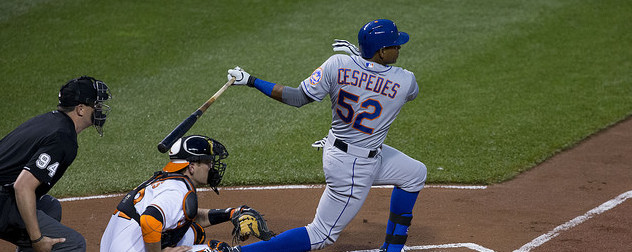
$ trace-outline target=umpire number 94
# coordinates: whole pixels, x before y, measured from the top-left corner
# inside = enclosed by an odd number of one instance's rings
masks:
[[[36,162],[36,166],[41,169],[47,169],[49,177],[53,177],[55,174],[59,165],[58,161],[50,165],[49,164],[52,158],[47,153],[43,153],[41,154],[40,154]]]

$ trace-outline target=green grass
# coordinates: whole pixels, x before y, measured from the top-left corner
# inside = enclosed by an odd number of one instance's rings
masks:
[[[62,196],[127,191],[167,163],[167,156],[157,151],[156,144],[226,82],[226,69],[239,65],[259,78],[295,87],[332,54],[330,44],[335,37],[355,42],[359,26],[375,18],[390,18],[411,35],[411,41],[403,47],[397,65],[415,72],[421,91],[419,98],[405,106],[392,127],[386,142],[429,166],[429,183],[489,184],[507,180],[602,129],[632,114],[632,14],[632,1],[573,1],[569,0],[503,1],[495,0],[465,1],[282,1],[149,1],[7,0],[0,3],[0,72],[0,136],[5,135],[29,117],[55,109],[58,88],[69,79],[86,74],[105,81],[113,90],[112,110],[102,139],[90,128],[79,136],[80,147],[78,158],[51,193]],[[308,146],[326,134],[330,121],[330,102],[313,103],[297,109],[267,98],[254,89],[232,86],[209,109],[188,133],[209,135],[225,144],[230,153],[224,185],[323,183],[320,152]]]

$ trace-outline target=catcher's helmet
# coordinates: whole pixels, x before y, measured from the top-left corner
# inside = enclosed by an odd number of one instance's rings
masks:
[[[383,48],[405,44],[409,40],[409,36],[407,33],[398,31],[397,27],[393,21],[386,19],[377,19],[365,24],[360,30],[358,34],[358,42],[362,57],[367,59],[372,58],[377,51]]]
[[[205,136],[197,135],[192,135],[190,136],[182,137],[174,143],[169,152],[170,161],[163,169],[164,171],[171,172],[176,172],[181,170],[188,166],[190,162],[202,162],[211,164],[211,169],[209,170],[208,183],[214,191],[220,183],[226,168],[226,164],[220,161],[228,157],[228,153],[224,145],[215,140]]]
[[[103,134],[103,126],[105,123],[107,115],[110,110],[110,107],[103,103],[111,98],[110,90],[105,83],[92,77],[86,76],[82,76],[71,80],[60,88],[58,96],[59,99],[58,106],[63,107],[73,107],[82,104],[93,107],[95,110],[92,116],[92,123],[101,137]]]

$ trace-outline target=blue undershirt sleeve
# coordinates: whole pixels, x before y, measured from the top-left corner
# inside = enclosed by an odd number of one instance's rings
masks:
[[[270,97],[274,86],[277,84],[269,82],[257,78],[254,82],[254,87],[261,91],[263,93]]]
[[[300,107],[313,101],[313,100],[306,95],[301,88],[295,88],[284,86],[282,94],[282,102],[289,105],[296,107]],[[254,80],[254,87],[263,93],[270,97],[273,89],[277,84],[265,81],[258,78]]]

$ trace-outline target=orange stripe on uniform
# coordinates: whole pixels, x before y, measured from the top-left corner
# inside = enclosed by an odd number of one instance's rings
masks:
[[[163,223],[158,220],[152,216],[148,215],[141,215],[140,220],[140,225],[142,230],[143,240],[147,243],[153,243],[161,241],[161,235],[163,227]]]

